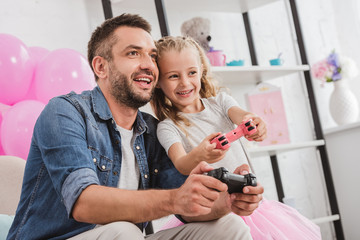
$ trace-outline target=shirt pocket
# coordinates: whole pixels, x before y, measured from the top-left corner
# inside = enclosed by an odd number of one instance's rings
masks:
[[[110,159],[98,153],[99,152],[92,151],[92,159],[95,166],[98,177],[101,185],[108,185],[109,178],[113,165],[113,160]]]

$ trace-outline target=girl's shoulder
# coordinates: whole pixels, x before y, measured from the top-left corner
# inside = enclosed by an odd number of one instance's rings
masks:
[[[213,97],[205,98],[204,97],[203,101],[208,102],[212,104],[216,103],[221,105],[225,102],[232,101],[230,102],[235,101],[234,99],[229,93],[225,92],[222,91],[222,92],[217,93],[217,95]]]

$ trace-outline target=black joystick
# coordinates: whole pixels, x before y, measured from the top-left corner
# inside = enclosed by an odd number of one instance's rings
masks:
[[[215,178],[226,184],[227,184],[229,193],[243,193],[243,188],[246,186],[257,186],[257,182],[256,177],[255,175],[251,173],[244,175],[234,174],[229,172],[226,168],[222,167],[215,169],[208,172],[207,175]]]

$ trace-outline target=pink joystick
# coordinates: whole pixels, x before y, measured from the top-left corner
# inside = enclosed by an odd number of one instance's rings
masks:
[[[251,119],[243,121],[243,122],[235,129],[226,134],[222,134],[216,137],[212,140],[211,139],[211,143],[216,143],[216,148],[219,149],[224,149],[224,150],[230,147],[230,143],[233,142],[241,137],[245,135],[251,135],[255,133],[257,131],[256,126],[251,125],[252,119]]]

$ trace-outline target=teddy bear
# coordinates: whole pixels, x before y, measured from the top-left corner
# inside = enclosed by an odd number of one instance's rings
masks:
[[[181,33],[183,36],[187,36],[191,37],[196,41],[200,44],[199,45],[205,50],[205,52],[211,51],[210,50],[209,42],[211,41],[210,30],[210,20],[205,18],[199,17],[194,17],[184,22],[181,26]]]

